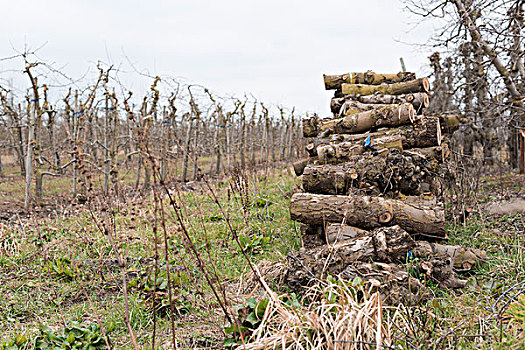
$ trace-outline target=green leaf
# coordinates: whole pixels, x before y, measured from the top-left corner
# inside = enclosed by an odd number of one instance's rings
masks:
[[[252,325],[252,328],[256,328],[255,327],[259,322],[260,321],[257,316],[255,312],[251,312],[247,317],[245,321]]]
[[[233,324],[229,326],[224,328],[224,332],[227,334],[230,334],[235,332],[237,328],[236,328],[235,324]]]
[[[237,345],[237,343],[235,339],[233,338],[227,338],[224,343],[224,347],[226,348],[230,348],[236,345]]]
[[[168,284],[168,281],[164,279],[162,279],[162,281],[158,288],[160,290],[166,289]]]
[[[27,338],[23,335],[17,335],[15,338],[15,344],[18,346],[20,346],[27,342]]]
[[[247,304],[249,308],[254,309],[257,305],[257,300],[256,302],[255,298],[250,298],[247,300]]]
[[[269,299],[263,299],[258,303],[256,309],[255,307],[255,311],[259,319],[262,319],[267,308],[269,301]]]
[[[70,344],[73,344],[75,340],[75,334],[72,332],[71,331],[65,341]]]

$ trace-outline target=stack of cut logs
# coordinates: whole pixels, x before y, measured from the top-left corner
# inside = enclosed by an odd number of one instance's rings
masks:
[[[422,277],[448,288],[463,287],[467,282],[458,278],[456,273],[469,270],[485,259],[485,253],[480,250],[436,243],[446,240],[444,208],[440,200],[440,168],[447,158],[448,150],[442,136],[453,131],[460,124],[456,116],[429,116],[422,113],[429,103],[429,84],[426,78],[416,78],[414,73],[378,74],[369,72],[324,76],[325,88],[336,90],[331,102],[333,117],[321,119],[316,116],[303,121],[303,133],[310,141],[306,148],[310,157],[294,164],[295,173],[302,178],[304,193],[293,194],[290,211],[292,219],[302,223],[303,247],[299,252],[289,256],[287,283],[294,289],[306,287],[329,275],[346,280],[361,279],[370,282],[381,290],[387,302],[398,302],[408,297],[420,298],[423,288]]]

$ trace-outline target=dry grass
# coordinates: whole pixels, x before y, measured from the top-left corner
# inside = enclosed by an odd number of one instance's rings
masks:
[[[261,324],[244,345],[239,345],[237,349],[266,349],[270,348],[291,349],[343,349],[347,350],[373,348],[377,349],[390,348],[392,343],[390,328],[384,320],[384,309],[380,294],[363,288],[354,288],[343,283],[329,282],[311,289],[303,298],[299,304],[287,295],[277,297],[269,288],[266,292],[270,295],[269,302],[262,320]]]

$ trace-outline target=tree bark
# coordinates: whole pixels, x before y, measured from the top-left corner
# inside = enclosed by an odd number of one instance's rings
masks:
[[[362,112],[372,110],[383,107],[389,107],[391,108],[395,105],[389,104],[366,104],[353,100],[348,100],[343,103],[340,109],[338,115],[340,117]]]
[[[335,194],[364,193],[376,195],[386,195],[394,197],[400,193],[404,195],[418,195],[440,186],[435,181],[435,164],[431,161],[412,152],[402,152],[392,151],[383,157],[371,156],[351,156],[346,163],[335,165],[317,165],[311,164],[306,166],[302,174],[302,184],[305,192],[321,194]]]
[[[292,196],[290,210],[292,220],[313,225],[320,225],[326,222],[332,222],[336,223],[345,222],[346,224],[366,229],[372,229],[377,227],[398,225],[413,235],[419,235],[432,238],[446,238],[444,215],[443,210],[420,207],[397,200],[368,196],[350,195],[346,196],[297,193]]]
[[[342,105],[347,101],[354,100],[364,104],[396,104],[411,103],[419,115],[423,110],[429,106],[429,97],[427,93],[416,93],[400,95],[388,95],[377,93],[372,95],[354,96],[335,97],[331,99],[331,103],[330,105],[332,113],[339,114]]]
[[[370,233],[369,231],[348,225],[332,223],[327,223],[325,227],[324,235],[325,235],[327,242],[331,244],[335,243],[339,243],[350,240],[365,236]]]
[[[341,89],[342,95],[371,95],[379,92],[379,93],[395,95],[422,92],[428,93],[430,89],[429,83],[427,78],[419,78],[411,81],[388,84],[375,85],[353,84],[349,84],[343,83]]]
[[[415,243],[411,236],[404,230],[397,226],[391,227],[379,228],[363,236],[352,239],[345,242],[299,250],[288,263],[288,272],[286,276],[287,283],[294,288],[308,286],[312,280],[325,278],[327,274],[336,277],[348,267],[347,266],[358,261],[365,262],[372,260],[386,262],[400,262],[404,261],[408,252],[414,247]]]
[[[417,148],[439,146],[441,143],[441,124],[438,117],[422,116],[414,120],[413,124],[402,126],[396,128],[380,129],[373,133],[357,134],[332,134],[329,140],[315,140],[319,144],[342,142],[363,142],[369,135],[373,146],[374,140],[389,136],[400,136],[403,149]],[[312,155],[312,151],[307,145],[307,151]]]
[[[439,118],[441,127],[441,132],[444,133],[451,134],[455,131],[459,129],[460,124],[460,120],[457,114],[438,114],[437,117]]]
[[[312,163],[316,161],[317,159],[317,157],[309,157],[311,158],[306,158],[293,163],[294,173],[295,171],[296,176],[300,176],[302,175],[304,170],[307,165]]]
[[[349,142],[343,142],[336,144],[321,145],[317,147],[317,154],[318,158],[321,163],[339,163],[347,161],[354,155],[360,155],[369,152],[371,153],[380,151],[386,148],[388,149],[393,148],[402,151],[402,138],[398,135],[394,135],[392,136],[386,136],[375,139],[371,144],[372,149],[365,147],[361,141],[361,143]]]
[[[432,243],[424,241],[418,241],[412,252],[416,257],[429,258],[434,256],[438,256],[451,259],[453,267],[456,271],[465,272],[469,271],[474,267],[481,266],[487,258],[487,255],[485,251],[479,249],[471,248],[455,245],[445,245],[436,243]]]
[[[442,145],[434,147],[419,148],[415,148],[407,150],[405,152],[417,154],[428,159],[433,159],[440,163],[444,163],[448,157],[450,153],[450,151],[447,144],[443,143]]]
[[[341,75],[323,75],[325,90],[340,89],[343,83],[377,85],[387,83],[387,84],[407,81],[415,79],[415,74],[408,72],[400,72],[396,74],[378,74],[370,71],[363,73],[349,73]]]
[[[192,131],[193,125],[193,117],[188,113],[186,114],[187,120],[187,128],[184,143],[183,155],[182,176],[182,182],[188,182],[188,175],[187,177],[188,170],[188,165],[190,148]],[[218,155],[217,164],[217,168],[220,163],[220,155]]]
[[[412,105],[407,104],[389,106],[384,107],[351,115],[341,118],[330,120],[320,120],[316,117],[305,120],[303,124],[303,135],[306,137],[312,137],[320,134],[324,136],[336,133],[361,133],[375,128],[388,126],[392,127],[411,123],[414,119],[415,111]]]

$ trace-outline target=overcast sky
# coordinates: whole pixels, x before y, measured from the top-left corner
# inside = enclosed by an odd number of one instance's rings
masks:
[[[309,1],[275,0],[225,0],[213,1],[193,0],[151,1],[117,0],[3,0],[0,27],[0,58],[16,54],[12,49],[23,50],[25,44],[34,49],[46,43],[38,53],[39,57],[52,62],[73,78],[81,76],[88,68],[92,69],[98,60],[113,64],[126,63],[126,56],[140,69],[154,74],[171,75],[204,85],[221,94],[242,94],[249,91],[267,103],[295,106],[301,111],[316,111],[322,114],[329,113],[329,99],[333,93],[324,91],[321,74],[337,74],[355,71],[398,72],[400,68],[399,57],[404,57],[407,69],[423,75],[427,73],[428,52],[417,52],[414,47],[399,42],[424,42],[433,33],[429,25],[414,27],[415,18],[409,18],[399,0],[348,0],[344,1],[322,0]],[[10,64],[2,60],[0,70],[5,70]],[[144,84],[139,79],[131,84]]]

